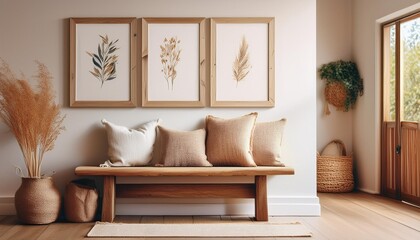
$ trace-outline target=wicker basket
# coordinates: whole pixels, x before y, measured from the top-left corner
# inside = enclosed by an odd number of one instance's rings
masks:
[[[341,140],[333,140],[332,143],[337,143],[342,145],[343,152],[342,153],[343,156],[322,156],[317,152],[317,188],[318,192],[350,192],[354,189],[353,163],[352,156],[346,156],[346,150],[344,145]]]
[[[325,98],[328,103],[334,106],[339,110],[343,111],[345,108],[345,104],[347,97],[347,91],[345,86],[344,83],[335,81],[337,82],[333,82],[326,85],[324,95],[325,93]]]

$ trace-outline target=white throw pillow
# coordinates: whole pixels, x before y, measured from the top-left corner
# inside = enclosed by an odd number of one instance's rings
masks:
[[[148,165],[152,158],[153,147],[156,137],[156,128],[160,121],[159,119],[142,124],[138,129],[130,129],[126,127],[113,124],[104,119],[101,121],[107,131],[108,145],[108,160],[100,166],[143,166]]]

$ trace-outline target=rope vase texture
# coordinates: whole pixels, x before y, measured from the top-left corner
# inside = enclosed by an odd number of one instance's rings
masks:
[[[344,145],[341,140],[334,140],[329,143],[334,143],[342,145],[342,156],[335,156],[321,155],[317,152],[317,188],[318,192],[351,192],[354,188],[353,165],[353,161],[352,156],[346,156],[346,150]]]
[[[58,218],[59,214],[61,201],[60,194],[51,177],[45,178],[22,178],[22,183],[21,185],[15,194],[15,206],[18,218],[21,223],[28,224],[46,224],[54,222]]]

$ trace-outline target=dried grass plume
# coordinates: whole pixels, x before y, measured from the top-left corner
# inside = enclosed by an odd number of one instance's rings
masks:
[[[0,117],[5,124],[9,127],[15,136],[23,154],[24,159],[27,170],[28,177],[33,178],[41,178],[41,164],[45,153],[53,149],[55,140],[64,128],[63,125],[64,116],[60,113],[60,106],[54,103],[55,97],[52,84],[52,76],[44,64],[37,62],[38,66],[38,71],[36,76],[34,76],[37,81],[37,91],[34,91],[27,79],[23,76],[17,77],[12,71],[9,66],[4,60],[0,59]]]
[[[233,76],[235,81],[237,81],[237,84],[247,76],[250,70],[251,66],[250,61],[249,63],[248,44],[246,40],[243,36],[239,49],[238,54],[235,59],[233,63]]]

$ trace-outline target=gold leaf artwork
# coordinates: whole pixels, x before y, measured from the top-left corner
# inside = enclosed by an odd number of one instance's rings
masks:
[[[174,85],[174,81],[177,75],[176,67],[180,60],[180,56],[181,50],[179,47],[181,41],[177,39],[176,35],[175,37],[171,37],[169,40],[165,38],[162,45],[160,45],[161,51],[160,57],[161,59],[162,69],[161,71],[164,75],[164,77],[167,83],[168,90],[172,90],[173,92]],[[170,86],[171,83],[171,88]]]
[[[242,40],[239,49],[238,53],[233,63],[233,68],[232,66],[233,72],[233,77],[236,82],[237,80],[237,87],[239,82],[243,80],[248,74],[250,70],[251,66],[249,59],[248,47],[248,43],[243,35]]]
[[[97,53],[91,52],[86,52],[92,59],[94,66],[93,71],[89,71],[92,75],[96,77],[101,83],[101,88],[105,82],[112,80],[116,78],[116,66],[118,58],[118,55],[114,54],[113,53],[120,48],[115,47],[118,39],[114,41],[110,41],[107,35],[103,36],[99,35],[103,42],[98,44]]]

